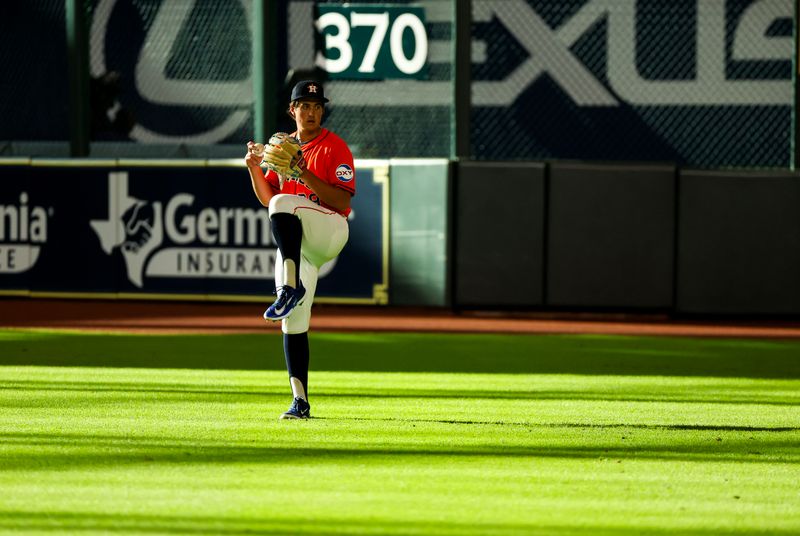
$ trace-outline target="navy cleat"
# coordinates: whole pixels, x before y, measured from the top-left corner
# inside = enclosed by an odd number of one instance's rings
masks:
[[[290,408],[279,417],[281,419],[305,419],[310,418],[310,406],[308,402],[301,398],[295,397]]]
[[[306,292],[304,287],[301,285],[297,288],[283,286],[279,287],[277,291],[278,296],[276,300],[265,312],[263,316],[266,321],[278,321],[288,317],[297,305],[301,304]]]

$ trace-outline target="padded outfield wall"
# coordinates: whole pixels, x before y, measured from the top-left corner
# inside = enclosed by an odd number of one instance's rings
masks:
[[[551,162],[546,164],[461,163],[456,167],[455,288],[455,307],[463,309],[500,309],[554,311],[613,311],[691,315],[800,316],[800,173],[779,171],[745,172],[684,170],[671,165]],[[487,182],[507,182],[515,196],[502,189],[486,189]]]
[[[340,257],[322,269],[318,302],[442,306],[466,309],[653,311],[679,314],[800,315],[800,175],[788,172],[739,173],[678,170],[675,166],[569,163],[453,163],[446,160],[356,161],[360,187],[353,201],[350,241]],[[266,210],[257,203],[240,161],[0,161],[0,296],[262,301],[271,293],[275,247]],[[487,186],[501,181],[516,193]]]

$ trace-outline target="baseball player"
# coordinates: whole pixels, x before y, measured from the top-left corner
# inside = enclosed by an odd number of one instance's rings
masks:
[[[295,122],[297,130],[291,134],[275,133],[266,147],[249,141],[245,160],[258,201],[269,208],[272,231],[279,249],[275,269],[276,299],[263,315],[266,321],[281,321],[286,362],[294,399],[290,408],[281,415],[281,419],[299,419],[311,417],[307,386],[309,362],[308,331],[312,305],[320,267],[337,256],[346,244],[349,234],[348,219],[351,198],[355,193],[355,170],[351,151],[342,139],[321,125],[326,100],[322,84],[312,80],[296,83],[292,91],[288,112]],[[263,161],[269,169],[265,174],[260,167]]]

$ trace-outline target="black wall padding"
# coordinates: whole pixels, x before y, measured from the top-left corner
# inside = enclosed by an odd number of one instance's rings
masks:
[[[508,163],[462,162],[458,164],[456,190],[456,248],[455,301],[457,306],[466,307],[493,306],[534,306],[542,304],[545,182],[545,165],[540,163]]]
[[[569,163],[553,163],[550,168],[546,303],[551,306],[566,307],[666,309],[672,307],[673,297],[676,168],[668,165],[596,165]]]
[[[800,175],[787,172],[686,172],[680,176],[677,311],[686,313],[753,314],[800,314]]]

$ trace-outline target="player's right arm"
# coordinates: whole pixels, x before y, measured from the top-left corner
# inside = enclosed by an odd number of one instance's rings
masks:
[[[268,207],[271,199],[275,195],[279,193],[279,189],[268,180],[260,166],[262,159],[262,155],[257,155],[252,152],[253,142],[247,143],[248,151],[245,157],[245,163],[249,172],[253,189],[255,194],[259,201],[264,207]]]

